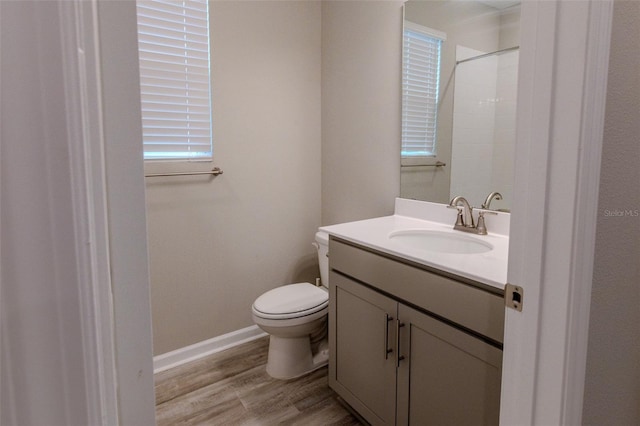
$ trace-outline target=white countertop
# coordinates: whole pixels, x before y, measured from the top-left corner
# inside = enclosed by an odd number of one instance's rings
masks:
[[[396,199],[395,215],[321,227],[320,230],[345,240],[392,255],[498,288],[503,290],[507,276],[508,250],[509,241],[508,234],[509,214],[503,213],[497,216],[487,216],[486,221],[489,234],[483,236],[452,230],[456,215],[455,210],[447,209],[445,205],[411,200]],[[388,237],[391,233],[400,230],[431,230],[458,233],[491,244],[494,248],[487,252],[475,254],[442,253],[408,246]]]

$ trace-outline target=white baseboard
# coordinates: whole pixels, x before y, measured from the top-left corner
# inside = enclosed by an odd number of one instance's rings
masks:
[[[257,326],[254,325],[219,336],[157,356],[153,357],[154,374],[201,358],[259,338],[268,335]]]

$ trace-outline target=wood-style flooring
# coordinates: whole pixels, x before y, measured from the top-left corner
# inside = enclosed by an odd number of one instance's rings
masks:
[[[337,395],[327,386],[327,366],[301,378],[284,381],[271,378],[265,371],[268,348],[268,337],[264,337],[155,375],[156,405],[157,426],[168,425],[349,425],[362,424],[338,400]]]

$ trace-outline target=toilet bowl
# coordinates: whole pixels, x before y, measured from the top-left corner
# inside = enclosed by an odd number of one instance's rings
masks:
[[[252,315],[255,324],[270,335],[267,369],[269,375],[278,379],[289,379],[301,376],[327,364],[328,358],[327,325],[328,301],[328,234],[317,231],[314,245],[318,251],[322,286],[318,286],[305,282],[285,285],[268,291],[257,298],[252,306]]]

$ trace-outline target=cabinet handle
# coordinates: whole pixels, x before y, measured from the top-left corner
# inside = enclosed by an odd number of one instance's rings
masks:
[[[396,334],[397,362],[397,367],[401,366],[400,365],[400,362],[405,359],[405,356],[401,355],[400,354],[400,329],[406,325],[398,319],[396,322]]]
[[[393,317],[392,317],[385,313],[385,332],[384,336],[385,342],[384,341],[385,355],[385,360],[388,359],[388,355],[393,352],[393,348],[389,348],[389,338],[388,340],[389,332],[389,322],[393,320]]]

